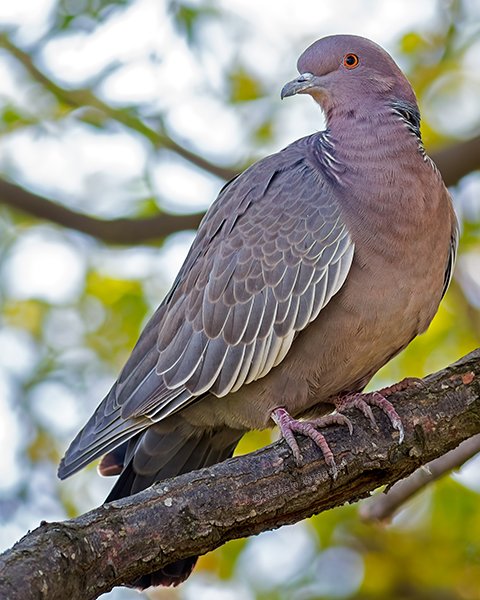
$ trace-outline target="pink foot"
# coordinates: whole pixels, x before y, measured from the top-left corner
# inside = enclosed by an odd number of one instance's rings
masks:
[[[302,457],[299,447],[294,434],[299,433],[309,438],[321,449],[326,463],[329,468],[333,479],[336,479],[338,472],[333,454],[325,438],[316,428],[337,424],[347,426],[351,435],[353,431],[353,427],[349,419],[343,415],[338,413],[323,416],[317,419],[313,419],[306,421],[299,421],[295,419],[283,408],[278,408],[273,411],[271,416],[274,422],[279,426],[282,436],[285,440],[292,451],[294,457],[297,465],[301,463]]]
[[[403,391],[411,387],[423,387],[424,383],[422,379],[414,377],[406,377],[402,381],[378,390],[379,394],[385,397],[401,391]]]
[[[388,395],[406,388],[397,388],[392,391],[392,388],[404,384],[401,381],[400,383],[380,391],[362,394],[363,393],[350,394],[337,399],[334,404],[339,412],[347,408],[354,407],[361,411],[367,419],[369,419],[373,426],[378,430],[378,426],[372,411],[371,407],[375,406],[381,409],[388,417],[394,429],[399,432],[399,444],[403,443],[404,435],[404,431],[402,422],[400,417],[392,404],[385,398],[385,394]],[[409,384],[404,387],[408,387]]]

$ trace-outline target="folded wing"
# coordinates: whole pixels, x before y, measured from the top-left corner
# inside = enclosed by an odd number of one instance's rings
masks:
[[[222,397],[266,375],[284,359],[297,333],[309,324],[342,286],[348,274],[353,257],[354,247],[331,188],[300,150],[302,140],[279,153],[258,162],[225,187],[203,221],[187,258],[171,290],[147,326],[115,385],[68,450],[59,470],[60,477],[66,477],[97,457],[120,444],[151,424],[167,417],[207,393]]]

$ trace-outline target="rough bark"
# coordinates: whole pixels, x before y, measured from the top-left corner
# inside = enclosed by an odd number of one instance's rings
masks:
[[[406,478],[394,484],[386,494],[377,494],[364,503],[360,508],[359,513],[360,517],[366,521],[389,522],[407,501],[433,482],[448,473],[460,467],[466,462],[480,452],[480,433],[460,443],[458,447],[421,467]]]
[[[352,438],[344,427],[333,427],[327,431],[327,436],[336,457],[339,473],[337,481],[332,480],[319,453],[308,439],[300,439],[304,462],[301,467],[295,466],[290,452],[282,441],[245,456],[235,458],[218,465],[162,482],[137,495],[105,505],[75,519],[61,523],[45,523],[24,537],[10,550],[0,556],[0,597],[15,600],[50,599],[91,600],[116,586],[182,557],[205,553],[232,539],[256,534],[362,498],[381,485],[391,485],[425,464],[453,449],[464,440],[480,432],[480,348],[444,370],[425,378],[423,387],[413,387],[392,397],[405,426],[405,442],[399,446],[384,415],[379,415],[380,429],[374,433],[363,415],[353,413],[355,428]]]

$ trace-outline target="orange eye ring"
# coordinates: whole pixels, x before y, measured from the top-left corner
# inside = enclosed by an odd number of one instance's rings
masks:
[[[345,55],[343,59],[343,63],[344,67],[348,69],[352,69],[356,68],[359,64],[359,59],[357,55],[353,53],[349,53]]]

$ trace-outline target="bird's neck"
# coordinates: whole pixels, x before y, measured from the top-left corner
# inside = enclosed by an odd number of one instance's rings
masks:
[[[322,173],[333,185],[333,190],[343,199],[342,206],[346,218],[355,223],[355,230],[366,233],[370,247],[386,253],[385,247],[396,248],[396,244],[410,236],[418,236],[427,215],[438,210],[445,215],[445,198],[439,173],[425,153],[421,144],[418,110],[413,106],[390,105],[367,114],[329,115],[328,128],[318,136],[316,157],[321,166]],[[423,191],[432,189],[432,194],[417,193]],[[368,235],[375,230],[375,236]],[[402,219],[397,218],[402,213]]]
[[[412,153],[417,154],[420,159],[424,160],[425,156],[420,133],[420,116],[416,106],[406,102],[397,101],[382,105],[375,110],[365,111],[361,108],[346,110],[339,107],[327,114],[327,128],[325,134],[330,142],[337,160],[360,166],[367,157],[370,162],[376,158],[383,161],[390,159],[397,164],[403,155],[408,156],[411,161]]]

